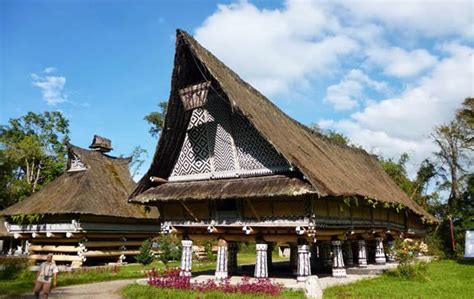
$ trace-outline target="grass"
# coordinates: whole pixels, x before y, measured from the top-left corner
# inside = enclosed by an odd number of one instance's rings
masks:
[[[426,279],[408,280],[392,276],[388,273],[376,278],[364,280],[348,285],[329,288],[324,291],[324,298],[427,298],[474,298],[474,262],[458,262],[454,260],[442,260],[429,263],[425,275]]]
[[[86,269],[68,273],[64,272],[59,273],[58,278],[58,286],[64,286],[87,283],[106,281],[125,279],[140,278],[144,277],[143,270],[154,268],[161,270],[165,268],[164,264],[155,260],[152,264],[145,266],[138,264],[120,266],[119,271],[112,271],[111,268],[105,268],[109,270],[93,269]],[[20,274],[18,278],[11,280],[0,280],[0,299],[4,295],[9,297],[32,291],[36,274],[29,271],[25,271]],[[212,270],[216,267],[214,261],[199,262],[193,261],[193,272]],[[238,257],[239,264],[247,264],[255,262],[255,253],[251,252],[239,252]],[[179,262],[173,261],[167,265],[173,267],[179,266]],[[272,257],[276,261],[281,260],[275,252]]]
[[[267,299],[271,298],[282,299],[295,299],[304,298],[303,292],[298,292],[289,290],[285,290],[278,296],[271,296],[248,294],[232,293],[210,292],[205,293],[183,290],[160,288],[153,287],[135,284],[131,284],[123,288],[122,293],[128,298],[138,299],[159,298],[168,298],[191,299],[222,299]]]

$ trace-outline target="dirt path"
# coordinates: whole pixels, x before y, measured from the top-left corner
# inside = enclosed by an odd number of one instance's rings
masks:
[[[104,282],[85,284],[75,285],[63,287],[59,287],[53,290],[50,294],[49,298],[66,298],[89,299],[122,299],[124,298],[120,293],[121,288],[129,284],[133,283],[136,279],[128,279],[126,280],[120,280]],[[35,298],[33,293],[28,293],[20,298]]]

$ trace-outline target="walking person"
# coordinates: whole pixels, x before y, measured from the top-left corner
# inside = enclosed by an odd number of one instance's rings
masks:
[[[50,291],[52,287],[55,288],[57,284],[57,274],[59,271],[57,266],[53,260],[53,254],[47,254],[47,260],[41,264],[37,276],[35,283],[34,291],[36,299],[40,299],[40,292],[42,291],[43,295],[43,299],[47,299]]]

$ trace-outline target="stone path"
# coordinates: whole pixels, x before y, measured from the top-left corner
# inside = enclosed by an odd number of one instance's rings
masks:
[[[125,280],[120,280],[104,282],[85,284],[75,285],[63,287],[59,287],[53,290],[50,294],[49,298],[64,298],[68,299],[72,298],[83,299],[122,299],[124,298],[120,293],[121,288],[136,281],[133,279],[127,279]],[[20,298],[35,298],[33,293],[28,293]]]

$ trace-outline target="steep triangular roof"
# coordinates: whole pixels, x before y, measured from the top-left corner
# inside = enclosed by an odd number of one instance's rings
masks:
[[[127,197],[136,185],[130,175],[128,167],[130,159],[112,157],[97,151],[83,149],[69,144],[68,149],[68,168],[72,160],[78,158],[85,166],[85,170],[73,171],[67,171],[40,190],[27,198],[1,211],[0,215],[6,216],[28,214],[58,215],[63,214],[81,214],[133,218],[157,218],[157,212],[146,212],[143,206],[134,205],[127,202]]]
[[[234,111],[243,115],[274,148],[286,158],[288,162],[299,170],[321,196],[331,195],[336,196],[362,196],[386,203],[401,203],[417,214],[433,220],[434,218],[405,194],[381,168],[376,158],[361,149],[356,149],[333,142],[321,135],[313,133],[304,126],[291,118],[255,89],[242,79],[184,31],[177,30],[176,49],[171,91],[165,123],[165,127],[160,138],[150,169],[132,194],[131,198],[154,186],[148,179],[152,176],[167,178],[176,160],[190,115],[184,111],[178,95],[178,90],[187,86],[205,81],[211,81],[213,90],[227,100]]]

